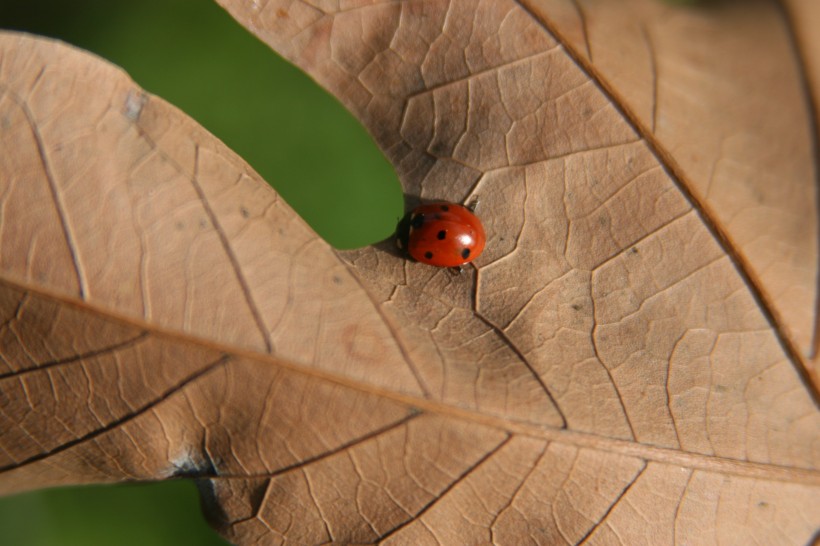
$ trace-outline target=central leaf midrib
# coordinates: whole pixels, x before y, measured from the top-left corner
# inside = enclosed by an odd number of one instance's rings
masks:
[[[586,448],[689,468],[770,480],[820,486],[820,469],[784,466],[771,463],[745,461],[657,446],[607,437],[585,432],[554,428],[496,417],[436,401],[396,392],[366,384],[346,377],[266,354],[216,341],[201,338],[184,332],[165,329],[144,321],[108,310],[72,297],[12,279],[2,274],[0,284],[88,312],[109,320],[136,327],[160,339],[212,349],[223,354],[223,358],[237,357],[280,367],[289,371],[397,402],[421,411],[480,424],[515,434],[552,441],[581,448]]]

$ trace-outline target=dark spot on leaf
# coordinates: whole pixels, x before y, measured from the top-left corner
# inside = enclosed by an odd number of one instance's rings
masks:
[[[444,230],[440,230],[437,235],[437,239],[440,240],[444,240],[446,236],[446,231]]]
[[[417,229],[421,228],[421,227],[424,223],[425,219],[423,214],[415,214],[411,219],[411,224],[412,228]]]
[[[760,508],[766,508],[770,505],[768,503],[764,501],[761,501],[756,505]]]
[[[240,211],[241,215],[245,218],[248,218],[250,214],[247,208],[243,206],[240,207]]]
[[[199,493],[200,499],[200,504],[206,520],[216,527],[226,527],[229,520],[228,516],[224,510],[214,487],[214,480],[208,479],[197,479],[194,482]]]
[[[452,153],[452,149],[448,145],[446,140],[442,139],[436,139],[432,144],[428,151],[434,157],[450,156]]]
[[[433,253],[429,251],[428,251],[426,252],[425,253],[425,258],[430,259],[433,257]]]
[[[440,214],[435,212],[434,217],[436,220],[440,220],[442,218]]]
[[[578,311],[582,308],[581,307],[579,304],[572,304],[571,307],[573,310]]]
[[[446,211],[450,210],[449,209],[449,206],[447,205],[441,205],[441,210]]]
[[[335,275],[332,278],[333,282],[336,284],[340,284],[342,283],[342,279],[339,276]]]
[[[632,247],[630,250],[631,254],[638,254],[639,252],[640,251],[636,248],[638,247]]]
[[[464,248],[461,253],[461,256],[463,259],[467,259],[469,257],[470,253],[470,249],[468,248]]]
[[[185,227],[183,222],[177,222],[175,225],[176,229],[181,231]]]

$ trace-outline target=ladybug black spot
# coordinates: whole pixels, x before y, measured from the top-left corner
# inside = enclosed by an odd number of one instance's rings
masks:
[[[449,206],[447,205],[441,205],[441,210],[446,211],[450,210],[449,209]]]
[[[428,259],[432,259],[433,255],[433,253],[429,251],[425,252],[425,258]]]
[[[464,248],[461,253],[461,255],[463,259],[467,259],[469,257],[470,253],[470,249],[468,248]]]
[[[446,236],[446,231],[444,230],[440,230],[437,234],[437,239],[440,240],[444,240]]]
[[[424,223],[425,219],[423,214],[415,214],[411,219],[411,227],[417,229],[421,228]]]

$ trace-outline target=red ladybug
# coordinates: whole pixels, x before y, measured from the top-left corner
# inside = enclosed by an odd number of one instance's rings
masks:
[[[458,204],[446,202],[438,202],[417,207],[406,216],[399,227],[397,241],[399,248],[405,249],[411,257],[420,262],[435,266],[457,268],[477,258],[484,249],[486,238],[482,224],[469,208]]]

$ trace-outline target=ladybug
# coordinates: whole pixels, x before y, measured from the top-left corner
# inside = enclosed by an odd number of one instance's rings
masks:
[[[470,208],[450,202],[437,202],[417,207],[404,217],[397,231],[397,245],[417,261],[438,267],[457,268],[479,257],[484,248],[486,239],[484,230],[480,221]]]

